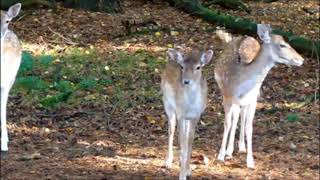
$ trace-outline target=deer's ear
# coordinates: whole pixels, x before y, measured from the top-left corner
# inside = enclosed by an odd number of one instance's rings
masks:
[[[180,64],[183,62],[183,57],[182,53],[178,50],[171,48],[169,48],[167,52],[168,56],[169,56],[169,60],[175,61]]]
[[[270,25],[268,24],[258,24],[257,27],[257,33],[260,39],[265,43],[270,43],[271,41],[270,33],[272,32],[272,29]]]
[[[201,55],[201,60],[200,58],[201,64],[203,66],[209,63],[211,60],[213,56],[213,52],[210,48],[210,50],[208,50]]]
[[[21,3],[18,3],[14,5],[9,8],[7,13],[10,18],[14,18],[15,17],[19,14],[21,7]]]
[[[256,57],[260,50],[260,45],[258,41],[255,38],[251,37],[245,37],[241,42],[239,47],[238,52],[239,53],[241,62],[245,62],[243,63],[247,64],[251,63],[254,58],[255,60],[255,56]]]

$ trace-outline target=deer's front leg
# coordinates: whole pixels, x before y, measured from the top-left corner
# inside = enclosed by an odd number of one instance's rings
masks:
[[[190,164],[191,160],[192,152],[193,143],[194,139],[195,131],[198,120],[196,119],[192,119],[194,120],[189,120],[190,126],[190,130],[187,132],[189,132],[188,149],[188,155],[187,166],[188,164],[187,172],[187,176],[191,176],[192,172]]]
[[[198,121],[194,120],[186,120],[184,119],[179,122],[180,126],[179,132],[180,140],[180,162],[181,168],[179,176],[179,180],[183,180],[187,178],[186,177],[191,175],[190,161],[192,150],[192,146],[195,130],[196,122]]]
[[[187,138],[188,138],[187,135],[186,130],[187,132],[187,123],[185,119],[180,119],[179,122],[179,134],[180,152],[180,169],[179,180],[185,180],[187,175],[186,169],[188,168],[186,166],[187,162],[188,151]]]
[[[7,128],[6,115],[7,99],[8,101],[9,89],[7,88],[1,88],[1,151],[8,151],[8,140],[9,142]]]
[[[225,156],[226,152],[226,145],[227,141],[231,126],[232,110],[232,105],[230,104],[225,103],[224,106],[225,115],[224,128],[223,138],[221,147],[219,152],[218,159],[218,160],[223,161],[224,161]]]

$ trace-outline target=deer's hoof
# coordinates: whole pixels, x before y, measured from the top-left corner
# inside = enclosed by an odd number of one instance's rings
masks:
[[[230,155],[227,154],[225,158],[226,159],[228,160],[234,158],[232,157],[234,156]]]
[[[251,169],[254,169],[255,168],[255,164],[253,158],[247,158],[247,167]]]
[[[217,158],[219,161],[224,162],[225,154],[221,153],[220,152]]]
[[[172,167],[173,158],[166,158],[165,162],[164,163],[165,167],[169,169]]]

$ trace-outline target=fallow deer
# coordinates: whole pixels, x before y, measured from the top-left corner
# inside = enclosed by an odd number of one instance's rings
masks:
[[[223,97],[223,103],[225,115],[224,130],[221,148],[218,157],[219,160],[224,161],[225,155],[231,157],[234,149],[234,141],[237,124],[240,114],[241,118],[239,149],[240,152],[245,152],[246,150],[244,137],[246,136],[247,146],[247,167],[254,168],[254,162],[252,150],[252,133],[253,129],[252,125],[254,117],[257,102],[257,98],[262,84],[269,71],[278,63],[297,66],[301,66],[304,60],[284,39],[282,36],[278,35],[270,34],[272,30],[269,25],[259,24],[257,27],[257,33],[263,43],[260,47],[256,47],[258,42],[251,39],[248,41],[243,38],[236,38],[229,42],[215,66],[215,78],[222,93]],[[251,51],[249,48],[253,48],[258,52],[251,52],[251,55],[245,54]],[[229,136],[228,148],[226,148],[228,138]],[[249,60],[243,59],[249,56]]]
[[[213,51],[209,50],[201,54],[195,51],[187,54],[175,49],[169,49],[168,52],[169,60],[161,76],[161,87],[163,94],[163,100],[164,106],[168,119],[168,128],[169,140],[168,151],[165,164],[170,168],[173,160],[173,141],[176,123],[178,121],[179,132],[180,154],[180,164],[181,168],[179,176],[180,180],[186,179],[187,176],[191,175],[190,161],[192,146],[196,125],[200,118],[202,112],[205,110],[207,102],[207,83],[206,79],[202,74],[202,68],[209,63],[213,55]]]
[[[21,4],[17,3],[9,8],[7,12],[5,11],[1,11],[1,151],[8,152],[8,135],[6,117],[6,112],[7,102],[10,90],[14,83],[21,61],[21,57],[22,51],[20,43],[17,37],[14,32],[8,29],[9,24],[13,18],[17,16],[21,8]]]

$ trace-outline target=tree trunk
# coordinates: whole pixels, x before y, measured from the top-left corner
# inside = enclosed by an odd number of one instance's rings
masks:
[[[197,0],[168,0],[170,4],[174,4],[175,6],[180,8],[189,13],[199,17],[209,22],[218,24],[225,27],[233,32],[255,36],[257,35],[257,24],[247,19],[244,19],[231,16],[206,8],[200,4]],[[298,51],[305,54],[315,57],[319,57],[320,53],[320,41],[312,41],[306,38],[297,36],[290,32],[286,32],[279,29],[274,29],[272,33],[278,34],[284,36],[289,44]]]

